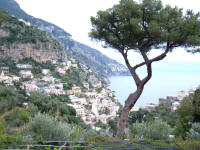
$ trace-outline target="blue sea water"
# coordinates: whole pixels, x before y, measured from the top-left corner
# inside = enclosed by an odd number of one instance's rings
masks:
[[[149,82],[146,84],[143,92],[141,96],[138,100],[135,106],[144,106],[149,103],[153,103],[157,104],[159,98],[164,98],[167,96],[176,96],[180,90],[188,90],[197,87],[200,83],[200,63],[194,63],[190,62],[192,63],[172,63],[162,64],[158,66],[153,66],[153,75]],[[120,103],[123,105],[129,94],[135,90],[136,88],[135,84],[131,76],[112,76],[114,77],[110,77],[110,83],[109,88],[113,91],[114,91]],[[138,74],[140,74],[140,76],[145,76],[145,72],[144,70],[140,70]]]

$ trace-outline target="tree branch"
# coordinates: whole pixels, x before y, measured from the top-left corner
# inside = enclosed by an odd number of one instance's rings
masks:
[[[125,54],[123,51],[120,51],[120,52],[122,55],[128,68],[129,69],[132,76],[137,86],[139,86],[141,82],[141,80],[137,74],[136,71],[136,69],[132,69],[134,68],[130,65],[127,55],[127,51]]]
[[[151,65],[152,63],[148,58],[145,52],[143,51],[141,51],[141,54],[144,60],[147,67],[147,75],[142,81],[140,87],[137,88],[143,88],[144,86],[149,80],[152,76],[152,66]]]
[[[142,63],[136,66],[143,66],[141,65],[146,64],[147,68],[147,75],[142,81],[141,85],[142,89],[143,87],[149,80],[152,76],[152,64],[153,62],[161,60],[165,58],[167,53],[168,53],[170,49],[169,42],[167,42],[167,44],[165,52],[158,56],[154,58],[149,60],[145,52],[143,51],[141,51],[141,54],[144,60],[144,63]]]
[[[168,53],[171,46],[169,46],[169,41],[166,48],[166,50],[164,51],[165,52],[156,57],[149,60],[151,63],[157,61],[159,61],[165,58],[167,53]],[[141,62],[143,63],[138,64],[133,67],[133,69],[136,69],[146,64],[145,62]]]
[[[168,41],[167,44],[165,51],[163,51],[165,52],[160,55],[150,60],[152,62],[150,63],[157,61],[159,61],[165,58],[167,53],[168,53],[171,47]]]

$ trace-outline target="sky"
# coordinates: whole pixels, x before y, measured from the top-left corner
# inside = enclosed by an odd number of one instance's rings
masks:
[[[115,4],[119,3],[119,0],[16,0],[20,5],[23,10],[29,14],[35,17],[40,18],[57,25],[62,28],[66,31],[71,34],[73,39],[99,50],[104,54],[111,57],[119,62],[124,64],[124,61],[120,54],[115,50],[109,48],[109,49],[102,48],[101,44],[91,40],[88,35],[92,27],[90,21],[90,16],[96,16],[97,10],[105,10],[112,7]],[[179,62],[188,63],[186,62],[199,63],[200,65],[200,54],[190,54],[186,52],[183,49],[179,48],[172,53],[168,54],[168,55],[163,62]],[[168,4],[172,6],[177,6],[184,9],[184,10],[191,9],[195,12],[198,12],[199,10],[200,1],[196,0],[162,0],[164,5]],[[132,60],[131,58],[138,58],[134,60],[134,64],[140,62],[142,58],[138,54],[130,52],[129,59]],[[156,56],[160,52],[156,51],[156,52],[150,54],[150,57]]]

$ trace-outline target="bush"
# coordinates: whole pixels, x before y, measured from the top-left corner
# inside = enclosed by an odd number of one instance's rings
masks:
[[[23,103],[23,102],[25,99],[25,97],[17,91],[13,88],[15,87],[10,86],[6,86],[2,84],[0,84],[0,114],[3,113],[4,113],[9,110],[11,110],[17,106],[18,105],[22,103]]]
[[[38,107],[33,104],[29,104],[27,111],[30,113],[31,117],[33,117],[39,112]]]
[[[118,118],[116,117],[113,119],[109,119],[108,122],[108,127],[111,129],[109,130],[113,135],[114,136],[115,136],[117,132],[117,122]]]
[[[191,128],[189,132],[187,133],[187,137],[193,139],[200,140],[200,123],[193,123]]]
[[[15,148],[19,148],[19,146],[22,142],[22,136],[18,134],[14,135],[0,135],[0,149],[3,148],[1,149]]]
[[[28,122],[30,117],[29,113],[26,111],[19,109],[15,109],[14,111],[8,114],[4,117],[7,125],[14,127],[18,127]]]
[[[40,136],[45,140],[70,140],[72,135],[73,134],[77,133],[77,135],[81,133],[79,128],[77,132],[77,130],[76,126],[72,126],[66,123],[61,122],[59,121],[55,118],[49,116],[49,115],[44,114],[41,114],[37,115],[31,120],[29,125],[26,127],[25,131],[25,135],[33,135],[31,136],[35,139]]]
[[[141,139],[146,138],[155,139],[153,140],[163,139],[167,139],[169,134],[170,134],[170,129],[169,125],[165,122],[163,122],[160,120],[156,120],[152,122],[148,122],[138,123],[133,124],[131,131],[131,136],[134,138]]]
[[[5,127],[0,121],[0,135],[5,133],[4,132]]]
[[[72,107],[65,104],[64,104],[60,106],[60,112],[62,116],[67,115],[76,116],[76,110]]]
[[[106,129],[107,125],[106,127],[106,123],[105,125],[100,119],[95,125],[95,127],[99,127],[103,129]]]

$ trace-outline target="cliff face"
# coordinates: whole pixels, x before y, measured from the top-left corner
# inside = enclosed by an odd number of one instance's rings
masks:
[[[36,45],[32,44],[11,44],[13,45],[5,46],[0,46],[0,56],[5,57],[10,57],[15,60],[17,61],[17,60],[25,58],[32,58],[36,61],[43,62],[54,60],[63,59],[67,58],[67,54],[65,50],[52,50],[38,49],[37,50]]]

